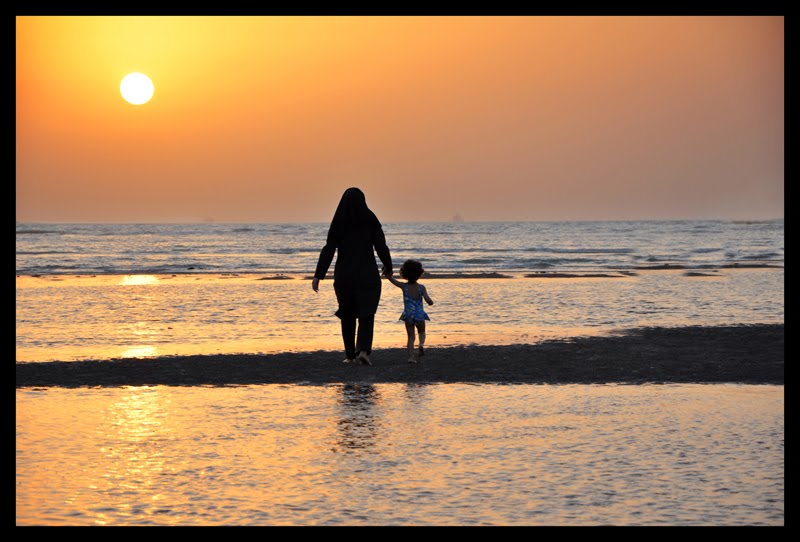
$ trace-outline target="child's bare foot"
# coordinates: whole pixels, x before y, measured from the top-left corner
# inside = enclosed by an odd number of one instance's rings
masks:
[[[418,360],[412,356],[412,357],[409,358],[408,363],[412,363],[414,364],[418,363]]]
[[[418,351],[418,355],[419,357],[423,357],[425,354],[423,345],[419,345]]]

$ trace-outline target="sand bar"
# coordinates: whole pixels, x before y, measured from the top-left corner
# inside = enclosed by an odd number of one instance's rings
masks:
[[[428,348],[422,364],[408,364],[405,348],[383,349],[372,352],[373,366],[356,366],[342,363],[342,353],[326,351],[264,355],[251,354],[187,356],[92,361],[16,363],[16,387],[66,387],[144,385],[239,385],[272,383],[295,384],[319,384],[352,382],[375,383],[608,383],[719,383],[784,384],[784,324],[714,327],[652,328],[630,330],[623,335],[556,340],[527,345]]]

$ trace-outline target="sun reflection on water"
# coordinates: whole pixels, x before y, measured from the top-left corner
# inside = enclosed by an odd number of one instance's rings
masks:
[[[120,517],[148,516],[155,513],[160,515],[160,502],[164,497],[158,489],[164,475],[172,470],[161,443],[170,438],[170,427],[164,423],[170,412],[170,394],[163,394],[158,387],[127,387],[106,409],[102,421],[97,427],[97,437],[102,444],[99,449],[103,456],[102,463],[106,465],[105,471],[97,469],[94,473],[97,478],[92,482],[99,492],[107,495],[108,501],[95,503],[96,524],[106,524],[110,519],[106,516]],[[143,498],[133,502],[127,502],[126,495],[137,495]]]
[[[125,358],[130,358],[149,357],[158,355],[158,351],[157,347],[153,346],[138,346],[136,347],[128,348],[121,352],[120,357]]]
[[[158,283],[158,277],[151,275],[124,275],[120,283],[122,285],[149,285]]]

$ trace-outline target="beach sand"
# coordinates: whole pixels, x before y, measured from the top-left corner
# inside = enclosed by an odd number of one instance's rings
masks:
[[[369,383],[527,383],[555,384],[576,383],[721,383],[784,384],[784,326],[767,324],[711,327],[647,328],[632,330],[616,336],[586,337],[507,346],[471,346],[440,348],[429,347],[421,364],[408,364],[406,348],[381,349],[372,352],[372,366],[344,364],[342,352],[326,351],[264,355],[253,354],[184,356],[96,361],[48,362],[20,362],[16,364],[16,387],[60,387],[146,385],[207,385]]]

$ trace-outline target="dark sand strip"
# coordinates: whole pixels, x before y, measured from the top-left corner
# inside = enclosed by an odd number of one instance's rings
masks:
[[[555,272],[551,273],[547,272],[540,272],[542,273],[528,274],[523,275],[526,278],[624,278],[630,275],[598,273],[586,273],[582,274],[566,273],[561,273]]]
[[[513,278],[513,276],[496,272],[485,272],[467,273],[463,272],[447,273],[435,273],[425,272],[421,280],[438,279],[491,279],[502,278],[506,279]],[[325,280],[333,280],[333,275],[327,275]],[[313,279],[313,276],[306,276],[302,279],[309,280]]]
[[[685,269],[686,267],[682,265],[672,264],[661,264],[657,265],[639,266],[634,266],[633,269],[640,270],[668,270]]]
[[[758,263],[741,263],[737,262],[735,263],[723,264],[718,266],[708,265],[699,265],[688,267],[683,265],[673,264],[664,264],[645,266],[634,266],[633,269],[638,270],[672,270],[695,269],[753,269],[768,268],[783,269],[785,266],[772,264]]]
[[[514,278],[510,275],[495,272],[465,273],[460,272],[454,273],[430,273],[426,272],[421,279],[427,280],[430,279],[477,279]]]
[[[777,265],[771,264],[759,264],[741,263],[737,262],[737,263],[724,264],[719,267],[723,269],[738,268],[744,269],[761,268],[784,268],[784,266]]]
[[[318,384],[351,382],[374,383],[626,383],[723,383],[784,384],[784,325],[777,324],[720,327],[650,328],[634,330],[623,336],[580,338],[550,341],[534,345],[452,347],[427,349],[423,364],[407,364],[405,348],[373,351],[373,366],[343,365],[341,353],[328,351],[267,355],[215,355],[71,362],[16,363],[16,387],[65,387],[143,385],[234,385],[271,383]]]

